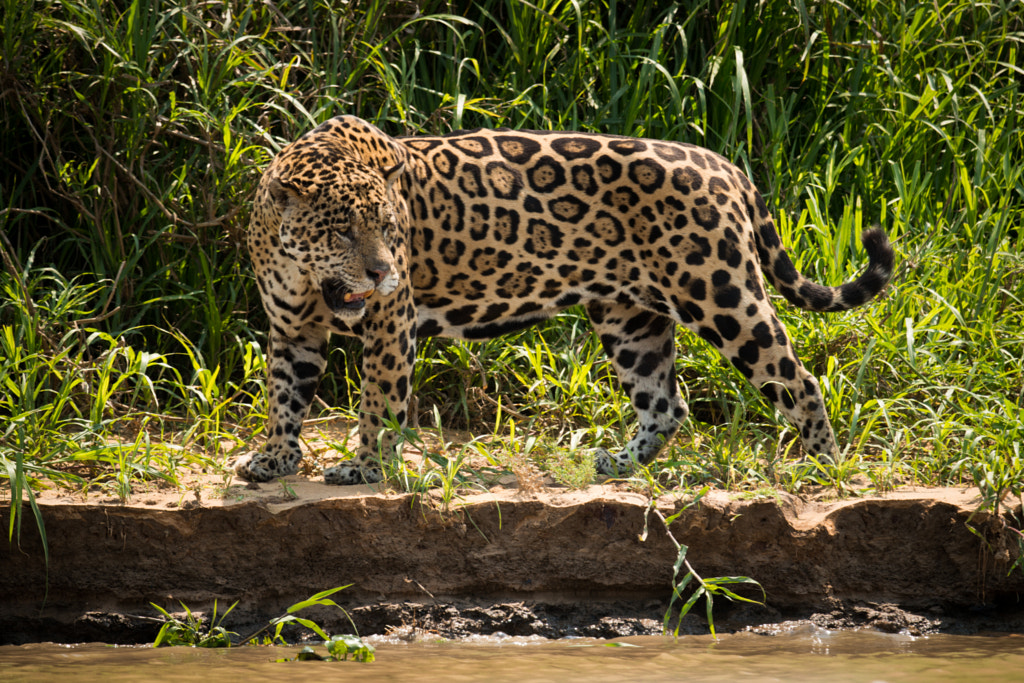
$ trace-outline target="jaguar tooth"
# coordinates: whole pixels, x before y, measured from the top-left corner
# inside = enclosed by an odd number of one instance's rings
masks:
[[[346,293],[344,296],[344,302],[349,303],[353,301],[360,300],[367,298],[372,294],[374,290],[369,290],[369,291],[358,293]]]

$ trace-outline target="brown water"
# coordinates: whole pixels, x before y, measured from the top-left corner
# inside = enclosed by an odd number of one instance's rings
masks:
[[[587,639],[547,641],[541,639],[489,638],[472,641],[406,643],[370,638],[377,648],[377,659],[374,663],[274,662],[277,658],[293,656],[297,648],[238,648],[227,650],[202,650],[187,648],[112,647],[99,644],[68,646],[45,644],[0,647],[0,681],[200,681],[242,681],[252,683],[303,678],[352,680],[529,682],[536,681],[739,681],[1024,681],[1024,635],[917,637],[868,631],[834,632],[805,627],[779,635],[736,634],[723,636],[715,643],[708,637],[641,637],[607,641]]]

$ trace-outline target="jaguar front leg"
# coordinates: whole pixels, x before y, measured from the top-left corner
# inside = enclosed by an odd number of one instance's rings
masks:
[[[328,330],[319,326],[307,325],[293,338],[272,331],[269,345],[267,381],[269,396],[267,435],[267,443],[260,450],[244,455],[235,461],[234,470],[238,476],[253,482],[263,482],[296,473],[302,456],[299,444],[301,428],[326,365]]]
[[[409,290],[405,288],[361,325],[364,348],[362,364],[363,380],[362,384],[359,421],[359,446],[355,458],[324,470],[324,479],[327,484],[341,485],[380,482],[383,478],[383,466],[387,461],[400,455],[397,451],[398,434],[385,423],[385,418],[401,430],[407,425],[412,373],[416,353],[415,314]]]

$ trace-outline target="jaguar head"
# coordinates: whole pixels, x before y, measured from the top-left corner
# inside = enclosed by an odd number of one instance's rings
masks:
[[[367,300],[370,296],[390,294],[398,285],[394,251],[394,232],[398,229],[394,204],[389,198],[393,185],[401,178],[404,162],[382,172],[354,162],[342,162],[334,166],[335,173],[320,176],[313,182],[303,173],[269,176],[267,188],[279,211],[281,218],[279,235],[282,250],[309,276],[330,309],[340,318],[357,319],[364,314]]]

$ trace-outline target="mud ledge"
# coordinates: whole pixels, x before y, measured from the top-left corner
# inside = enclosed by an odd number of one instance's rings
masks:
[[[20,545],[0,543],[0,642],[147,642],[159,628],[150,601],[177,612],[180,600],[196,611],[240,601],[225,626],[241,634],[281,614],[290,605],[328,587],[353,584],[334,598],[349,610],[361,634],[389,633],[404,637],[460,637],[475,634],[611,637],[661,632],[676,551],[658,520],[650,514],[644,541],[646,498],[614,485],[593,486],[581,493],[549,488],[530,494],[498,487],[486,494],[466,495],[444,513],[435,500],[377,493],[368,487],[331,487],[301,478],[289,478],[290,497],[280,484],[197,489],[195,495],[139,496],[134,503],[44,497],[40,503],[49,543],[49,571],[30,515],[24,519]],[[718,631],[751,628],[770,634],[801,620],[829,628],[871,627],[911,633],[1001,631],[1024,632],[1024,572],[1007,572],[1017,555],[1003,519],[975,512],[978,492],[967,489],[904,489],[882,496],[863,496],[830,503],[781,494],[750,500],[715,491],[679,515],[670,530],[689,550],[688,558],[703,576],[747,575],[760,581],[769,595],[765,607],[715,602]],[[337,610],[308,614],[336,632],[351,630]],[[680,633],[706,633],[706,625],[694,614],[686,618]],[[666,516],[681,510],[687,502],[665,497],[657,505]]]

